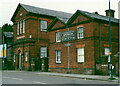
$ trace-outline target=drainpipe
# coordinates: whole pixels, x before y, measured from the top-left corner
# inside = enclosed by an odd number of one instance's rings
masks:
[[[100,27],[101,24],[99,22],[99,60],[101,64],[101,25]]]
[[[38,42],[37,45],[38,43],[37,47],[38,45],[37,50],[37,55],[39,59],[39,18],[37,16],[37,33],[38,31],[37,36],[37,41]]]
[[[37,49],[37,53],[38,61],[40,57],[39,52],[39,18],[37,16],[37,47],[38,45]],[[38,67],[37,69],[39,70]],[[39,68],[40,68],[40,67],[39,66]]]

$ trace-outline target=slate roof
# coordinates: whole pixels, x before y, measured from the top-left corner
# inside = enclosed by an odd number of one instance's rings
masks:
[[[56,17],[65,23],[69,22],[68,21],[74,14],[64,12],[52,10],[43,8],[41,8],[33,6],[22,4],[20,3],[19,5],[23,7],[27,12],[37,14],[49,16]],[[109,17],[107,16],[100,15],[96,13],[92,13],[80,10],[76,10],[79,11],[84,14],[88,16],[88,17],[92,17],[91,18],[100,20],[109,21]],[[119,23],[119,20],[115,18],[112,18],[111,16],[111,22]],[[11,20],[12,20],[15,15],[16,14],[14,14]]]
[[[19,4],[28,12],[29,12],[37,14],[46,15],[56,17],[63,21],[63,22],[67,23],[67,22],[69,19],[73,14],[59,11],[52,10],[43,8],[36,7],[28,5],[23,4]]]
[[[80,12],[92,18],[97,19],[108,21],[109,21],[109,17],[107,16],[105,16],[97,14],[84,11],[80,10],[79,9]],[[111,22],[119,23],[119,20],[115,18],[111,17]]]

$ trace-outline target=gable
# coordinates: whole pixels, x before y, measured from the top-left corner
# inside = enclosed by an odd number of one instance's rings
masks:
[[[91,19],[92,18],[83,13],[78,10],[77,10],[72,17],[68,20],[67,24],[69,25],[72,24],[80,23],[81,22],[86,21]]]
[[[48,27],[47,29],[50,31],[55,30],[62,27],[65,27],[65,23],[60,20],[57,18],[56,17]]]
[[[60,21],[57,21],[56,23],[51,30],[58,29],[56,28],[64,27],[66,25],[64,24]]]
[[[19,4],[13,15],[11,19],[11,21],[16,22],[15,20],[19,21],[26,17],[26,15],[28,12]]]
[[[80,22],[89,20],[89,18],[86,18],[88,17],[81,15],[83,14],[79,14],[76,18],[72,23],[73,24],[80,23]]]

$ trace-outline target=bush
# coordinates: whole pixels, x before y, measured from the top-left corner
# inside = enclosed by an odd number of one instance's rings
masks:
[[[95,75],[106,75],[106,73],[105,73],[101,70],[96,70],[95,73]]]

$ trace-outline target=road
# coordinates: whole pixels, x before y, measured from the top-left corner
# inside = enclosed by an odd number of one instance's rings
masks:
[[[117,82],[100,81],[96,80],[87,80],[75,78],[66,77],[54,76],[43,74],[35,74],[35,72],[21,72],[23,71],[19,72],[15,72],[6,71],[2,72],[2,84],[117,84]]]

